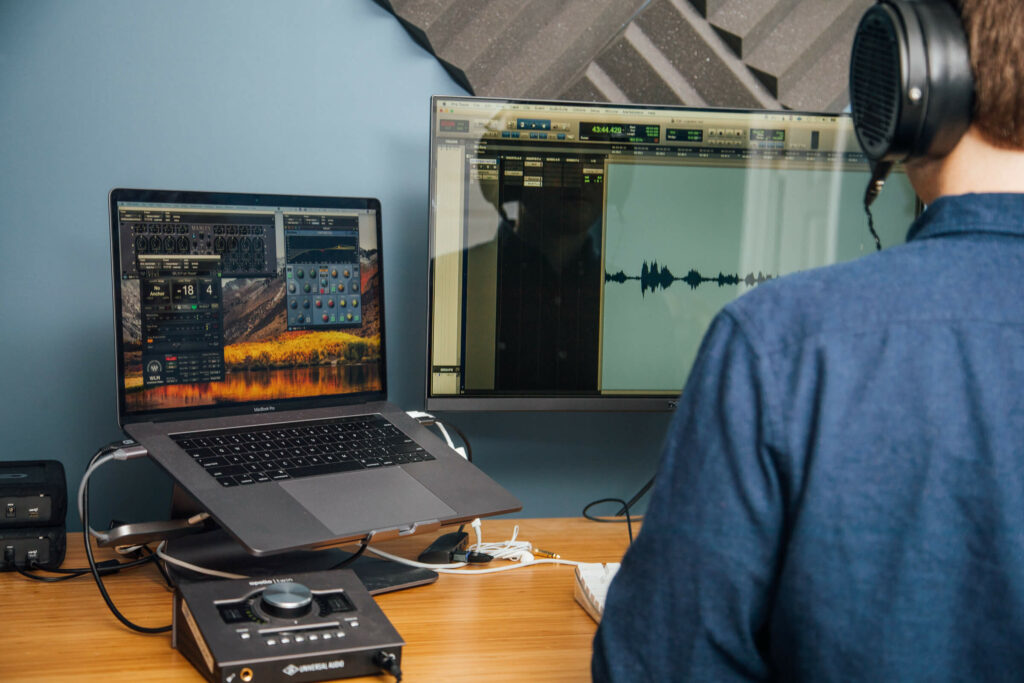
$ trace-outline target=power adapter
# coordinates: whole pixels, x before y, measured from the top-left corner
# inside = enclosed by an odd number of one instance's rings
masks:
[[[430,564],[447,564],[453,562],[453,556],[456,552],[465,550],[468,545],[468,533],[457,531],[440,536],[427,547],[417,558],[419,562]]]

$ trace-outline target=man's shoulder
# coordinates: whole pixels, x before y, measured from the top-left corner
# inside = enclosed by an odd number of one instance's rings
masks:
[[[722,313],[732,318],[763,349],[792,345],[808,337],[872,325],[882,318],[889,317],[895,308],[904,308],[908,302],[906,296],[897,300],[895,293],[907,290],[908,282],[918,267],[920,249],[908,244],[846,262],[797,272],[763,283],[727,305]]]

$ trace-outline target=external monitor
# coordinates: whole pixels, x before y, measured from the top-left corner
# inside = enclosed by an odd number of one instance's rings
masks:
[[[436,96],[432,100],[430,150],[430,243],[427,405],[428,410],[668,410],[675,404],[707,327],[723,304],[771,279],[796,271],[856,258],[875,250],[861,199],[870,173],[847,115],[782,111],[705,109]],[[919,206],[906,176],[898,169],[871,210],[884,247],[902,243]]]

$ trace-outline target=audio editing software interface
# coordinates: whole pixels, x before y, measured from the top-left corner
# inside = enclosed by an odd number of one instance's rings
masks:
[[[122,324],[127,403],[130,409],[145,410],[282,398],[294,398],[380,388],[377,257],[376,218],[373,211],[325,208],[167,204],[121,201],[117,208]]]
[[[678,395],[709,321],[726,302],[780,275],[857,257],[875,250],[861,202],[869,173],[847,117],[839,115],[627,107],[608,105],[436,98],[432,121],[430,397],[465,396]],[[896,173],[872,210],[885,246],[902,243],[918,208],[905,174]]]

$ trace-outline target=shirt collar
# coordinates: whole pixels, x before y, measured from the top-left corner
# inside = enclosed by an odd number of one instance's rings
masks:
[[[994,193],[990,194],[971,194],[943,196],[934,201],[912,224],[908,230],[907,241],[949,235],[972,233],[999,233],[1024,237],[1024,194],[1010,193]]]

